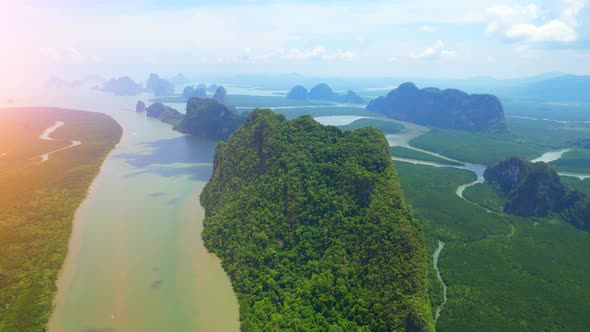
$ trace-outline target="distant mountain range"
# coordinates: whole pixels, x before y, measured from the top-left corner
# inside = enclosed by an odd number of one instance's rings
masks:
[[[533,98],[540,101],[583,102],[590,102],[590,76],[563,75],[563,76],[553,77],[528,83],[521,87],[515,89],[514,94],[518,96]]]
[[[324,100],[336,102],[356,104],[361,104],[365,101],[353,91],[349,89],[346,95],[340,95],[334,92],[331,87],[324,83],[320,83],[315,86],[309,91],[304,87],[300,85],[294,86],[290,91],[287,96],[288,99],[301,100]]]

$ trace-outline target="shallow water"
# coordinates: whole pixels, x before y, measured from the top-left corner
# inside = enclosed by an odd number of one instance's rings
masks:
[[[530,161],[533,162],[542,162],[549,163],[553,161],[555,161],[561,158],[564,153],[571,151],[571,149],[567,148],[569,149],[563,149],[555,151],[550,151],[545,153],[541,156]]]
[[[212,159],[215,143],[180,134],[172,130],[170,126],[132,111],[138,99],[148,100],[149,96],[129,97],[116,97],[100,92],[66,89],[56,90],[54,96],[48,92],[37,100],[27,100],[26,104],[50,106],[104,112],[115,118],[124,129],[122,140],[106,159],[100,173],[92,184],[89,194],[76,213],[68,254],[58,280],[58,292],[55,299],[55,309],[48,326],[50,331],[239,331],[238,303],[228,278],[216,257],[205,250],[201,238],[203,211],[198,200],[198,194],[212,173]]]
[[[323,125],[342,126],[347,125],[356,121],[360,119],[366,118],[368,117],[360,116],[356,116],[344,115],[340,116],[334,115],[336,116],[323,116],[315,117],[314,119],[318,122]]]

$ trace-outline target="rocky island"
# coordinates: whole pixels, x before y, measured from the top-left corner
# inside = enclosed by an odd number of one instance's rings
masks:
[[[174,84],[168,80],[160,78],[157,74],[151,73],[147,81],[146,86],[147,90],[151,92],[156,96],[165,96],[174,94]]]
[[[149,106],[146,110],[146,115],[149,117],[153,117],[158,119],[163,122],[170,124],[174,126],[178,125],[185,116],[177,110],[171,107],[163,105],[162,103],[156,102]]]
[[[190,98],[187,103],[187,112],[180,122],[176,125],[175,129],[182,132],[196,136],[204,137],[216,140],[225,140],[244,122],[245,116],[227,108],[226,106],[212,99]]]
[[[535,163],[516,157],[511,157],[487,169],[484,174],[486,180],[505,200],[504,209],[505,213],[528,217],[544,217],[556,214],[576,227],[590,232],[590,199],[587,195],[563,185],[557,172],[544,162]]]
[[[462,91],[454,89],[441,90],[436,88],[429,88],[419,89],[412,83],[405,83],[390,92],[384,97],[380,97],[371,101],[367,106],[367,110],[385,115],[394,119],[430,126],[472,131],[483,131],[497,126],[504,127],[504,113],[502,105],[497,97],[493,95],[479,94],[470,95]]]
[[[427,288],[427,256],[421,228],[406,204],[385,136],[377,129],[367,128],[344,132],[336,127],[319,125],[311,116],[304,116],[291,121],[268,110],[257,109],[250,113],[242,126],[225,142],[218,143],[214,159],[214,175],[201,194],[201,202],[206,210],[203,237],[206,247],[221,258],[223,267],[229,275],[240,303],[241,331],[289,330],[302,331],[434,331]]]
[[[119,96],[131,96],[136,95],[142,92],[143,88],[141,84],[137,83],[132,79],[128,76],[124,76],[117,78],[113,78],[108,81],[101,87],[96,87],[95,89],[106,92],[109,92]]]

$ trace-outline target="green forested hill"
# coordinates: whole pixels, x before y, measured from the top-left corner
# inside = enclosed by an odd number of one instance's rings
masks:
[[[590,231],[590,197],[583,193],[563,185],[559,175],[547,164],[543,162],[533,163],[517,157],[511,157],[487,169],[484,174],[486,181],[507,199],[504,209],[506,213],[523,216],[545,217],[551,214],[557,214],[563,219],[580,229]]]
[[[301,331],[433,331],[432,315],[427,292],[427,259],[422,232],[405,202],[385,138],[377,129],[367,128],[343,133],[336,127],[324,127],[308,116],[289,121],[269,110],[254,110],[227,143],[218,143],[214,161],[214,174],[200,197],[206,210],[205,227],[203,235],[207,248],[219,256],[239,298],[242,331],[290,330]]]

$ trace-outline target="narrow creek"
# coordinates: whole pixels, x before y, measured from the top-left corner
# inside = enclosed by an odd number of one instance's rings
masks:
[[[438,239],[438,246],[433,256],[433,262],[437,277],[443,287],[443,301],[437,308],[435,314],[435,325],[438,320],[440,316],[442,310],[444,306],[448,300],[447,290],[447,286],[442,279],[438,265],[439,257],[442,250],[445,244],[445,243]]]
[[[49,136],[59,128],[65,125],[65,123],[61,121],[56,121],[54,125],[45,129],[38,139],[50,141],[62,141]],[[54,150],[35,157],[31,159],[41,158],[41,162],[45,162],[45,161],[49,160],[49,156],[54,153],[68,149],[82,144],[82,142],[78,141],[71,141],[71,144],[62,148]]]

